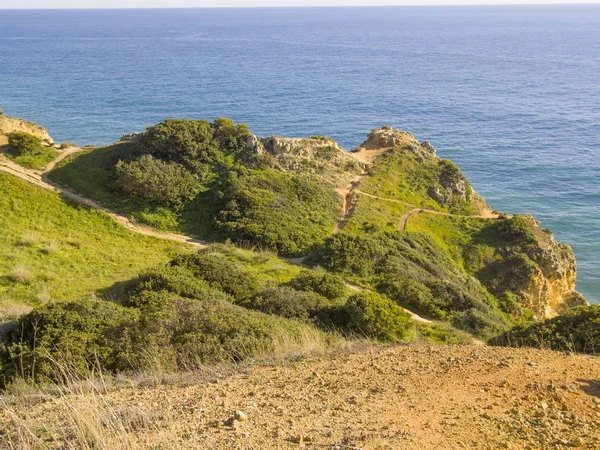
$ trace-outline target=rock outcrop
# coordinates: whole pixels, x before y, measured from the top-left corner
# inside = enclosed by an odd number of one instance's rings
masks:
[[[569,308],[588,304],[587,300],[575,290],[577,269],[574,253],[569,245],[556,242],[552,234],[540,229],[538,221],[532,215],[524,215],[525,219],[529,222],[536,236],[537,245],[529,256],[537,265],[529,279],[521,286],[522,304],[534,311],[539,318],[550,318],[565,312]]]
[[[323,176],[337,186],[347,184],[350,178],[363,171],[366,166],[330,138],[323,137],[301,138],[287,138],[276,136],[272,136],[264,138],[259,138],[253,135],[248,138],[246,148],[252,159],[260,158],[279,170],[310,174],[316,174]]]
[[[13,132],[25,132],[40,138],[45,145],[53,145],[54,141],[50,136],[46,129],[32,122],[21,119],[13,118],[0,114],[0,145],[6,145],[8,141],[7,139],[9,134]]]

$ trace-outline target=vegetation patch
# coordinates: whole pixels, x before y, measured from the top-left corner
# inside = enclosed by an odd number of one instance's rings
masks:
[[[50,299],[59,300],[72,300],[128,279],[143,270],[169,260],[176,252],[185,249],[183,245],[133,233],[120,226],[110,217],[104,213],[81,205],[65,202],[59,195],[28,183],[8,174],[0,173],[0,189],[4,194],[0,200],[0,295],[5,295],[15,303],[36,304]]]
[[[6,153],[9,159],[24,167],[37,170],[43,170],[50,162],[56,158],[58,154],[54,148],[43,146],[40,138],[25,132],[13,132],[8,137],[8,150]]]
[[[531,347],[563,351],[579,352],[595,354],[600,351],[600,305],[590,305],[592,306],[574,308],[560,316],[531,324],[520,324],[489,341],[490,345],[516,347]]]

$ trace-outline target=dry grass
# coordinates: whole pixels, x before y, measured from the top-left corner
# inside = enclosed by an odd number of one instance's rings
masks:
[[[12,271],[10,277],[14,282],[26,284],[30,283],[33,279],[33,274],[28,267],[21,265],[17,265]]]
[[[18,378],[0,395],[0,448],[13,449],[27,449],[48,448],[96,450],[166,448],[155,443],[152,439],[170,443],[168,448],[202,448],[201,439],[191,435],[180,436],[176,427],[177,421],[172,408],[164,408],[157,404],[139,403],[132,401],[115,403],[115,395],[135,395],[136,390],[153,388],[168,385],[172,388],[217,383],[234,374],[249,370],[254,366],[279,366],[332,352],[345,351],[351,347],[347,341],[337,340],[335,347],[325,345],[322,334],[308,330],[303,330],[293,338],[284,329],[275,332],[275,351],[266,357],[245,363],[205,366],[194,371],[171,373],[157,371],[150,373],[128,375],[105,376],[98,370],[91,369],[84,377],[66,366],[53,361],[63,380],[60,384],[31,385]],[[38,414],[27,414],[32,409],[38,410]],[[177,399],[166,400],[170,404]]]
[[[39,244],[40,240],[39,236],[35,233],[31,232],[28,232],[23,235],[18,241],[18,245],[26,247],[33,247]]]

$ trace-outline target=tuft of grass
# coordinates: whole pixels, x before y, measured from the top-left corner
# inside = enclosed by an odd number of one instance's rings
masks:
[[[31,232],[27,232],[18,240],[18,244],[21,246],[30,247],[34,247],[38,245],[40,241],[39,236],[35,233]]]
[[[28,284],[33,280],[33,275],[31,271],[28,267],[21,265],[17,265],[12,271],[10,277],[13,281],[17,283]]]
[[[57,253],[60,247],[58,242],[56,240],[52,240],[45,244],[45,245],[42,251],[44,254],[49,255],[53,255]]]

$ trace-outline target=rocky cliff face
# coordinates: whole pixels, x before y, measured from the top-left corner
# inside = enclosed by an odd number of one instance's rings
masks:
[[[536,264],[525,280],[514,279],[509,285],[519,298],[521,306],[532,310],[540,318],[549,318],[562,313],[571,307],[589,304],[586,299],[575,290],[576,276],[576,262],[571,246],[555,242],[552,234],[540,229],[539,224],[532,216],[524,216],[536,238],[536,243],[528,257]],[[372,130],[365,142],[354,153],[360,158],[374,164],[381,155],[402,149],[414,160],[418,161],[417,170],[427,170],[432,182],[423,194],[443,206],[451,206],[458,201],[468,202],[474,206],[473,210],[490,219],[499,217],[489,211],[484,199],[477,194],[456,165],[449,161],[438,158],[435,148],[428,142],[420,142],[410,133],[388,127]]]
[[[529,256],[537,265],[530,277],[521,287],[522,302],[527,307],[534,311],[539,318],[550,318],[562,313],[571,307],[587,305],[587,300],[575,290],[577,268],[574,253],[569,245],[556,242],[551,234],[540,229],[538,221],[532,216],[526,215],[525,217],[530,224],[536,236],[538,244]]]
[[[51,138],[46,129],[32,122],[26,121],[22,119],[12,118],[4,115],[0,115],[0,145],[4,145],[8,142],[7,138],[10,133],[15,132],[25,132],[31,134],[40,138],[45,145],[53,145],[54,143],[53,139]]]

